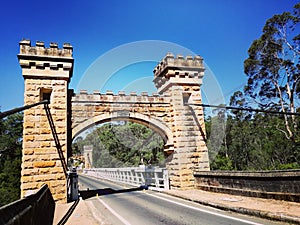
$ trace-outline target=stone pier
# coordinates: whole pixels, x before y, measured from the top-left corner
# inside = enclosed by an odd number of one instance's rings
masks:
[[[23,138],[23,150],[21,180],[21,197],[25,196],[40,188],[45,182],[49,187],[55,200],[61,202],[66,202],[67,194],[67,182],[63,166],[66,162],[67,156],[67,126],[68,86],[73,70],[72,46],[69,44],[64,44],[61,50],[56,43],[51,43],[49,48],[46,48],[43,42],[36,42],[36,46],[32,46],[30,40],[24,40],[20,42],[20,51],[18,57],[25,83],[24,102],[25,105],[30,104],[49,99],[50,101],[49,108],[59,142],[60,146],[55,143],[49,120],[46,114],[45,107],[41,105],[24,111]],[[58,146],[62,152],[62,158],[59,154]]]

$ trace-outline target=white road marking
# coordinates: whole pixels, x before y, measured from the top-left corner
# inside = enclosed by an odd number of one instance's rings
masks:
[[[97,210],[93,203],[89,201],[86,201],[86,203],[88,207],[91,210],[89,210],[92,214],[93,217],[100,225],[105,224],[105,218],[104,218],[98,215],[100,214],[96,213]]]
[[[115,215],[123,224],[128,225],[132,225],[126,220],[119,214],[115,211],[101,199],[99,197],[97,198],[112,214]]]
[[[145,194],[149,195],[156,198],[175,204],[192,209],[206,213],[217,216],[233,220],[249,224],[254,225],[262,225],[262,224],[242,219],[229,216],[225,215],[219,213],[206,210],[191,206],[178,202],[162,197],[145,192]]]

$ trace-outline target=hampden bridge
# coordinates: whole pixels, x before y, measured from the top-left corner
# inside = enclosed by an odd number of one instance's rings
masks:
[[[148,183],[147,173],[154,177],[155,185],[160,184],[163,179],[165,189],[181,190],[194,189],[281,200],[300,202],[300,170],[247,172],[243,171],[209,171],[209,160],[205,134],[205,129],[201,91],[202,81],[204,74],[203,58],[197,57],[167,54],[154,69],[154,77],[153,81],[157,89],[157,93],[150,95],[145,91],[138,95],[134,92],[127,94],[122,90],[115,94],[108,90],[105,94],[98,91],[89,94],[85,89],[76,94],[69,87],[74,65],[73,50],[71,44],[64,44],[62,49],[55,43],[51,43],[49,47],[45,47],[44,42],[36,42],[34,47],[29,40],[21,40],[18,57],[25,83],[24,96],[24,110],[23,137],[23,146],[21,180],[21,199],[14,204],[10,204],[0,210],[0,222],[11,220],[28,221],[36,216],[41,221],[33,224],[44,224],[46,215],[52,224],[55,203],[65,203],[73,197],[70,201],[78,199],[78,191],[77,174],[73,171],[68,171],[67,160],[72,154],[71,147],[72,141],[76,136],[90,127],[112,121],[131,121],[145,125],[160,134],[164,141],[164,150],[167,157],[166,168],[139,167],[135,168],[95,168],[83,170],[86,175],[109,178],[111,174],[120,182],[124,179],[124,172],[131,175],[130,181],[138,181],[137,185],[158,187]],[[161,181],[155,171],[164,175]],[[80,196],[83,197],[84,190],[80,190]],[[88,179],[87,176],[81,176],[80,179]],[[138,173],[142,174],[142,183],[140,179]],[[73,174],[75,182],[71,182]],[[123,174],[115,176],[116,172]],[[103,176],[107,171],[109,175]],[[23,216],[23,220],[18,220]]]
[[[45,47],[44,42],[37,42],[34,47],[29,40],[21,40],[20,45],[20,51],[18,57],[25,83],[24,104],[28,105],[45,100],[50,100],[50,104],[37,106],[24,111],[22,172],[21,177],[21,197],[26,196],[38,189],[45,183],[49,186],[54,199],[59,202],[66,202],[67,194],[67,172],[66,159],[70,156],[72,139],[78,134],[93,125],[115,120],[127,120],[146,125],[160,134],[165,142],[164,151],[169,156],[167,164],[171,188],[186,189],[194,187],[194,177],[193,173],[195,169],[203,171],[209,170],[208,152],[205,141],[205,130],[203,108],[199,105],[202,101],[200,90],[204,73],[203,59],[199,55],[195,57],[167,54],[154,70],[154,83],[158,92],[151,95],[143,91],[140,96],[133,92],[128,95],[121,91],[116,95],[109,91],[102,95],[98,90],[91,94],[82,89],[79,93],[74,93],[68,86],[73,73],[73,66],[74,60],[72,56],[73,49],[70,44],[64,44],[61,50],[56,43],[51,43],[49,48]]]
[[[189,206],[166,198],[154,192],[142,194],[135,192],[149,186],[153,189],[163,187],[166,192],[187,193],[184,197],[203,204],[219,208],[266,218],[300,223],[299,209],[300,195],[300,170],[247,172],[243,171],[209,171],[209,158],[206,143],[203,108],[209,105],[202,105],[201,88],[204,73],[203,58],[197,57],[167,54],[154,69],[154,83],[158,91],[149,96],[146,91],[138,95],[135,91],[128,94],[121,90],[116,94],[108,91],[104,94],[99,91],[88,93],[85,89],[77,93],[68,88],[74,67],[73,50],[71,44],[64,44],[62,48],[58,48],[58,44],[52,42],[49,47],[45,47],[44,42],[38,42],[32,47],[30,40],[21,40],[18,58],[25,84],[24,95],[24,106],[0,114],[0,118],[24,109],[22,166],[21,175],[21,199],[0,208],[0,224],[30,225],[35,224],[52,224],[55,210],[57,203],[75,202],[58,224],[64,224],[78,204],[97,204],[97,215],[103,211],[105,219],[109,217],[108,210],[120,220],[125,224],[131,224],[117,213],[122,213],[135,224],[188,224],[259,224],[248,222],[253,219],[242,220],[233,215],[218,213]],[[103,168],[85,169],[79,178],[74,169],[68,170],[67,160],[72,154],[71,145],[74,138],[87,129],[96,125],[118,120],[140,123],[159,133],[164,140],[164,149],[166,158],[166,168],[151,167]],[[209,193],[214,192],[273,199],[271,204],[261,207],[251,198],[236,201],[233,197],[224,198],[223,194]],[[119,189],[116,184],[104,180],[129,183],[140,188]],[[81,186],[80,196],[83,200],[91,197],[90,201],[78,201],[78,178]],[[233,201],[238,205],[232,207],[229,202],[225,207],[224,200]],[[92,150],[90,146],[86,146],[85,155],[91,154]],[[131,192],[127,195],[104,196],[114,193],[124,193]],[[118,212],[110,208],[102,199],[111,203]],[[208,198],[208,200],[196,200],[195,196]],[[91,165],[90,159],[87,155],[86,164]],[[102,198],[92,198],[99,194]],[[93,179],[92,176],[105,179]],[[79,213],[88,213],[86,209]],[[260,224],[272,224],[264,221]],[[192,195],[189,189],[194,189]]]

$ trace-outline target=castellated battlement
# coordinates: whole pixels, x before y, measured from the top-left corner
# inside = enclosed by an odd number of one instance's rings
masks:
[[[75,94],[72,98],[72,102],[87,102],[85,101],[97,103],[104,102],[121,102],[134,103],[138,102],[159,103],[165,103],[166,101],[166,97],[168,96],[160,96],[160,95],[156,93],[152,93],[152,95],[149,95],[148,92],[143,92],[139,95],[135,92],[131,92],[128,96],[124,91],[120,91],[115,95],[111,90],[107,90],[105,94],[101,94],[100,91],[96,90],[91,94],[88,93],[87,90],[80,90],[80,94]]]
[[[203,58],[197,55],[193,57],[189,56],[184,57],[183,55],[177,55],[176,57],[171,53],[167,53],[165,57],[161,61],[155,68],[153,72],[154,74],[154,79],[153,81],[159,93],[161,94],[167,91],[171,87],[175,85],[188,86],[201,86],[202,82],[202,77],[203,79],[205,69],[203,63]]]
[[[72,76],[73,66],[74,59],[72,58],[73,48],[70,44],[64,43],[62,48],[58,48],[58,43],[50,43],[50,47],[46,49],[44,42],[37,41],[35,46],[31,46],[31,40],[23,40],[19,42],[20,48],[20,52],[18,55],[19,63],[22,69],[22,73],[24,77],[36,77],[68,79]]]
[[[166,55],[156,67],[153,72],[155,77],[160,76],[158,75],[163,74],[165,69],[169,67],[170,68],[174,70],[181,71],[184,73],[187,73],[187,71],[191,71],[191,73],[195,73],[194,72],[198,73],[205,70],[204,69],[203,62],[203,58],[197,55],[193,57],[189,55],[184,58],[184,56],[179,54],[175,57],[172,53],[167,53]]]
[[[20,48],[20,54],[30,55],[41,56],[45,56],[50,57],[48,56],[63,57],[72,57],[73,49],[73,48],[69,43],[65,43],[63,44],[63,48],[58,48],[58,44],[54,42],[51,42],[49,48],[46,48],[44,42],[40,41],[36,41],[36,45],[34,46],[31,45],[31,41],[29,40],[23,40],[19,42]]]

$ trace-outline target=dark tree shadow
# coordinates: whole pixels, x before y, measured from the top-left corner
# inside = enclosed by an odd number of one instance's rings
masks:
[[[83,200],[90,199],[88,198],[95,197],[96,195],[100,196],[114,194],[130,192],[139,191],[144,190],[149,188],[146,186],[139,186],[141,187],[126,189],[116,190],[109,188],[100,189],[92,190],[79,190],[80,198],[81,196]]]

